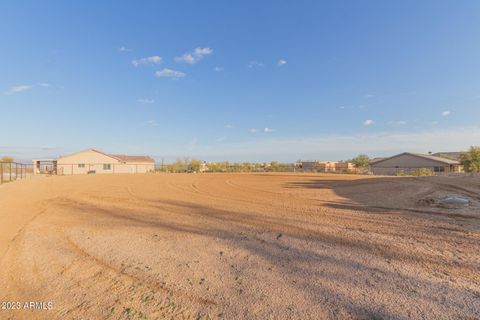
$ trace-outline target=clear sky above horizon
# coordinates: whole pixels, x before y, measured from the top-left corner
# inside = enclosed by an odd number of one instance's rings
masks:
[[[310,159],[339,160],[365,153],[373,157],[390,155],[398,152],[459,151],[480,143],[480,1],[356,1],[160,1],[1,1],[0,6],[0,104],[2,119],[0,126],[0,155],[11,155],[20,160],[42,157],[52,157],[93,147],[111,153],[144,154],[168,161],[180,157],[195,157],[203,160],[258,161]]]

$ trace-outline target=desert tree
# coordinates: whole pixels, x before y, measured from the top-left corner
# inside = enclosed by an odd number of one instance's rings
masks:
[[[0,160],[0,162],[5,162],[10,163],[14,162],[14,158],[13,158],[9,156],[3,156]]]
[[[358,168],[360,169],[364,169],[368,168],[370,159],[369,158],[368,156],[364,154],[361,154],[351,160],[354,165]]]
[[[463,165],[466,172],[469,172],[476,173],[480,172],[480,147],[475,146],[471,146],[468,152],[463,153],[461,157],[461,162]]]

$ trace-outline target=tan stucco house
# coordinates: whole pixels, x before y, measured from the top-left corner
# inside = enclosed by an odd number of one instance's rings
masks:
[[[388,158],[384,158],[373,161],[370,162],[370,169],[373,174],[382,175],[395,175],[401,173],[410,174],[415,171],[422,168],[430,169],[433,173],[440,173],[461,172],[463,171],[463,167],[459,161],[432,155],[405,152]]]
[[[91,173],[109,174],[118,173],[146,173],[155,170],[155,163],[153,159],[147,156],[135,156],[125,155],[109,154],[93,149],[87,149],[89,150],[82,151],[69,155],[60,157],[56,161],[56,170],[57,174],[62,175],[84,174]]]
[[[355,167],[353,163],[349,162],[337,162],[327,161],[310,160],[306,161],[299,161],[299,165],[303,172],[311,172],[334,173],[342,173],[348,171],[354,171]]]

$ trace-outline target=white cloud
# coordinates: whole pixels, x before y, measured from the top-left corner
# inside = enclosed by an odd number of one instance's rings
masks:
[[[38,83],[34,85],[19,85],[12,87],[8,90],[2,93],[5,95],[13,95],[18,93],[25,92],[31,90],[36,87],[44,87],[44,88],[52,86],[48,83],[42,82],[43,83]]]
[[[223,136],[224,137],[220,137],[215,140],[218,142],[222,142],[226,140],[227,138]]]
[[[255,128],[251,128],[247,130],[249,131],[247,132],[254,133],[258,132],[258,129]]]
[[[154,100],[153,99],[149,99],[141,98],[136,101],[142,104],[153,104],[154,102]]]
[[[341,109],[345,109],[347,107],[343,106],[339,106],[338,108]]]
[[[146,121],[146,124],[150,126],[154,127],[158,126],[158,124],[156,120],[150,120]]]
[[[444,111],[441,113],[442,117],[446,117],[450,115],[452,113],[449,111]]]
[[[224,71],[224,69],[225,68],[216,66],[214,69],[217,73],[218,72]]]
[[[366,126],[370,126],[374,124],[375,123],[374,120],[368,119],[366,120],[362,123]]]
[[[161,77],[165,77],[170,78],[176,80],[178,79],[186,76],[186,74],[180,71],[172,70],[173,69],[164,68],[164,69],[155,73],[155,76],[160,78]]]
[[[30,90],[34,87],[30,85],[17,85],[4,92],[4,95],[11,95],[22,92]]]
[[[250,61],[248,65],[247,64],[248,68],[261,68],[265,67],[265,64],[262,62],[254,61]]]
[[[233,128],[233,125],[229,124],[225,124],[224,127],[228,129],[229,129]]]
[[[175,57],[175,62],[183,63],[194,64],[201,60],[206,56],[211,55],[214,51],[210,48],[204,48],[196,47],[193,52],[189,53],[185,53],[185,54],[179,57]]]
[[[125,47],[125,46],[121,46],[123,47],[118,48],[118,51],[123,52],[131,52],[132,50]]]
[[[282,66],[288,63],[286,62],[288,61],[281,59],[279,60],[278,60],[277,64],[278,66]]]
[[[274,129],[266,127],[266,128],[263,129],[263,132],[268,133],[270,133],[274,131]]]
[[[136,67],[140,66],[141,65],[157,65],[161,63],[162,62],[162,58],[160,56],[156,55],[157,56],[152,56],[139,59],[136,59],[132,60],[132,64]]]
[[[371,94],[365,94],[364,97],[365,98],[367,99],[375,97],[375,95]]]

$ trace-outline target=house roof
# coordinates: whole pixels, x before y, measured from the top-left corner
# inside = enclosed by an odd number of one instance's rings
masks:
[[[435,156],[449,159],[459,161],[461,160],[462,154],[465,152],[437,152],[439,153],[434,153],[433,156]]]
[[[85,150],[81,151],[68,155],[69,156],[77,154],[88,151],[92,151],[106,156],[117,160],[123,162],[146,162],[153,163],[154,161],[151,157],[147,156],[136,156],[124,155],[108,154],[98,150],[92,148]],[[59,157],[62,158],[64,157]]]
[[[371,164],[381,161],[387,158],[384,157],[377,157],[372,159],[368,162]]]
[[[449,165],[457,165],[461,163],[458,161],[440,157],[431,155],[415,153],[405,152],[404,153],[398,154],[391,157],[385,158],[377,161],[371,164],[377,164],[390,159],[403,155],[409,155],[426,159],[442,163]]]
[[[113,157],[121,161],[126,162],[155,162],[153,161],[155,160],[148,156],[137,156],[125,155],[109,154],[109,156]]]

